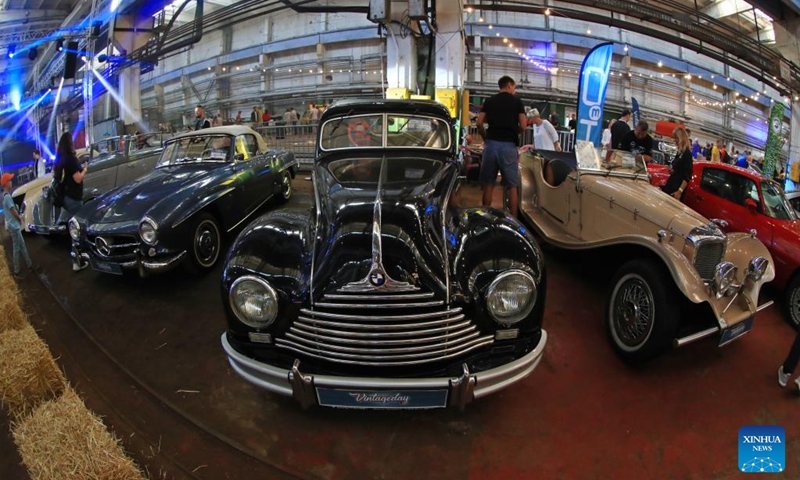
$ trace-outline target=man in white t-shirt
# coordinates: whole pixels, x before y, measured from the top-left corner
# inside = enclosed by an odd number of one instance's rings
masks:
[[[530,111],[529,115],[531,119],[533,130],[534,145],[537,150],[561,151],[558,133],[550,122],[541,118],[538,110],[534,108]]]

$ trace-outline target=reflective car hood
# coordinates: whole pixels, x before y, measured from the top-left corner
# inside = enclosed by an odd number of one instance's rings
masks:
[[[591,175],[592,181],[583,181],[585,189],[607,198],[613,198],[614,202],[632,211],[636,210],[638,214],[648,219],[658,227],[669,230],[678,235],[685,237],[693,228],[708,224],[709,220],[705,218],[676,199],[643,180],[612,178]],[[583,180],[588,176],[582,176]]]
[[[457,174],[456,165],[446,165],[427,182],[396,188],[377,189],[371,186],[346,188],[336,182],[325,168],[316,168],[316,187],[321,208],[315,250],[315,278],[325,279],[324,284],[314,284],[315,294],[330,293],[352,284],[367,280],[376,267],[376,258],[389,280],[409,284],[427,292],[444,293],[446,278],[444,267],[447,263],[441,210],[446,203],[449,189]]]
[[[139,220],[155,205],[167,196],[177,193],[196,184],[201,183],[207,178],[210,172],[225,166],[221,164],[212,165],[187,165],[159,168],[131,183],[113,190],[105,194],[99,199],[94,210],[87,216],[90,223],[112,223]]]

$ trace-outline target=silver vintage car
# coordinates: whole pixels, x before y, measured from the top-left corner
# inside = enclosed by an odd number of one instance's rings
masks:
[[[92,146],[89,156],[78,157],[80,162],[88,161],[88,171],[84,181],[84,202],[88,201],[118,186],[127,184],[153,170],[163,149],[164,134],[155,134],[130,135],[106,138]],[[38,234],[48,235],[52,233],[66,233],[66,224],[56,225],[60,209],[54,207],[52,200],[52,192],[49,186],[44,186],[38,192],[29,192],[25,195],[23,212],[27,229]]]

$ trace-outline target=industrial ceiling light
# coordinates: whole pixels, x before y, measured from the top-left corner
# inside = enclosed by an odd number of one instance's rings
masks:
[[[15,54],[16,49],[16,45],[14,44],[10,44],[7,51],[7,57],[9,58],[13,58]]]
[[[30,48],[28,52],[28,56],[29,60],[34,61],[38,56],[38,49],[35,45],[34,47]]]
[[[63,44],[63,40],[59,40],[57,41],[57,45],[56,47],[58,52],[62,52],[64,48]]]

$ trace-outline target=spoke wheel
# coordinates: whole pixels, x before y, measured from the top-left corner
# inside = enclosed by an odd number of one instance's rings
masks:
[[[667,349],[675,338],[680,316],[680,293],[677,289],[671,276],[663,266],[649,260],[640,259],[628,262],[619,269],[612,283],[612,288],[607,310],[606,324],[608,336],[617,354],[628,364],[639,365],[657,356]]]
[[[632,348],[636,348],[646,341],[651,334],[655,316],[654,303],[652,293],[648,285],[639,275],[629,274],[623,279],[614,299],[614,309],[613,314],[614,330],[622,345]]]

